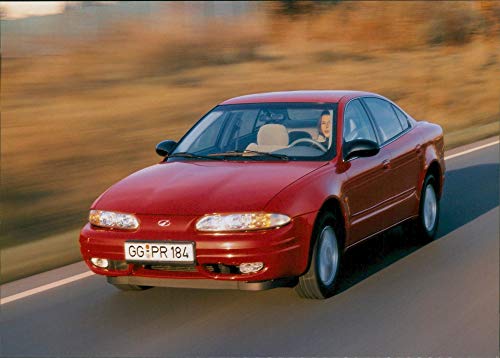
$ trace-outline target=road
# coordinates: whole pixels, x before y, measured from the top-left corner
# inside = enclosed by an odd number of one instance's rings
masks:
[[[120,292],[95,275],[1,305],[0,352],[2,356],[270,356],[438,356],[499,356],[499,148],[497,144],[483,149],[457,156],[447,160],[447,172],[438,239],[422,247],[405,236],[403,230],[397,229],[359,245],[348,252],[341,276],[340,293],[324,302],[298,299],[293,290],[283,288],[260,292],[220,291],[157,288],[142,292]],[[1,286],[2,298],[85,271],[82,262]]]

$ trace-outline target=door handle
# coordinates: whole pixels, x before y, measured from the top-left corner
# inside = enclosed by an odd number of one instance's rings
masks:
[[[419,143],[415,148],[416,154],[419,155],[422,153],[422,147]]]
[[[384,170],[389,169],[390,167],[390,161],[391,160],[387,159],[383,161],[382,164]]]

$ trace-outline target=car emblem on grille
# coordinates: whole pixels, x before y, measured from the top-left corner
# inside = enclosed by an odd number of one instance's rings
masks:
[[[167,219],[163,220],[160,220],[157,222],[159,226],[163,227],[167,227],[171,225],[171,221]]]

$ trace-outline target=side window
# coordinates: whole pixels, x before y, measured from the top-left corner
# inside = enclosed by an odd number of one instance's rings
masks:
[[[403,128],[403,130],[406,130],[409,126],[409,124],[407,116],[400,110],[397,107],[393,106],[392,106]]]
[[[344,113],[344,119],[343,138],[344,142],[348,142],[357,139],[365,139],[377,142],[376,136],[371,123],[365,110],[359,100],[352,100],[348,105]]]
[[[394,137],[404,130],[400,122],[395,113],[392,109],[392,105],[388,102],[384,100],[377,98],[364,98],[364,100],[372,114],[382,137],[381,139],[383,143]]]

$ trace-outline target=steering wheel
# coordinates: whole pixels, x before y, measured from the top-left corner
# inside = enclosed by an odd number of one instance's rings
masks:
[[[310,143],[314,145],[319,149],[324,152],[327,152],[327,149],[321,144],[312,139],[308,138],[300,138],[296,140],[289,144],[289,147],[295,146],[296,144],[304,142]]]

